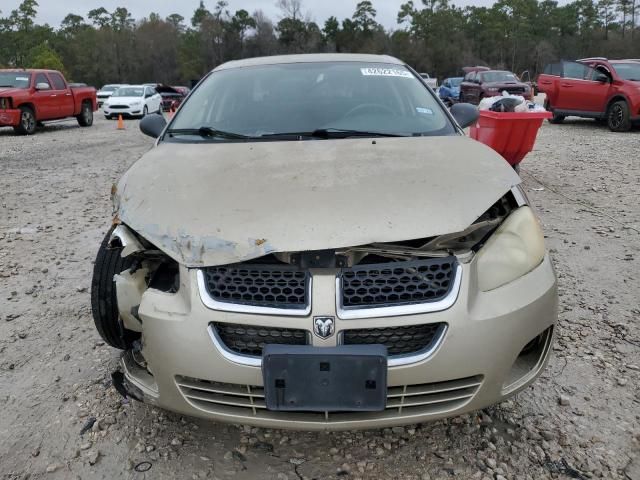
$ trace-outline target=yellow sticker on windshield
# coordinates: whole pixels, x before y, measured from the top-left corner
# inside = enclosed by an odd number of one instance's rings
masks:
[[[385,76],[392,77],[409,78],[413,78],[413,75],[408,71],[400,69],[388,68],[373,67],[371,68],[361,68],[361,72],[363,76]]]

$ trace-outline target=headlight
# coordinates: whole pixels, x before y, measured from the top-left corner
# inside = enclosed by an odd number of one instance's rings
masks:
[[[135,107],[140,106],[141,104],[141,102],[132,102],[130,105],[130,106]]]
[[[493,234],[479,251],[476,256],[478,276],[478,285],[481,291],[489,291],[504,285],[528,273],[541,263],[545,255],[544,238],[540,224],[533,212],[528,206],[524,206],[512,212]]]

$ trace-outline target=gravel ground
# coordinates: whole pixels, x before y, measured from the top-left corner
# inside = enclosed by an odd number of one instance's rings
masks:
[[[153,142],[138,131],[136,121],[127,122],[125,131],[100,118],[92,128],[81,129],[73,122],[58,123],[31,137],[15,137],[10,129],[0,129],[0,473],[3,479],[146,478],[285,479],[434,479],[451,477],[481,479],[597,478],[640,480],[640,339],[639,332],[640,190],[639,131],[617,135],[591,121],[577,120],[541,128],[535,151],[523,162],[522,176],[531,201],[539,209],[559,277],[561,306],[557,340],[549,367],[535,385],[501,405],[452,419],[408,427],[360,432],[322,433],[288,432],[217,424],[173,414],[121,398],[110,385],[110,373],[117,365],[119,352],[106,346],[98,336],[91,319],[89,286],[93,259],[110,220],[109,192],[112,184]]]

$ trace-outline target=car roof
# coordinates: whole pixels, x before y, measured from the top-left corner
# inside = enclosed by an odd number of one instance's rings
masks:
[[[0,72],[25,73],[61,73],[57,71],[49,69],[17,69],[13,68],[15,69],[0,69]]]
[[[215,68],[213,71],[217,71],[237,68],[241,68],[265,65],[304,63],[344,62],[383,63],[398,65],[404,65],[404,62],[396,58],[385,55],[357,54],[306,54],[284,55],[251,58],[231,61],[225,63]]]
[[[486,70],[488,71],[483,71],[477,73],[506,73],[513,74],[513,72],[506,70]]]

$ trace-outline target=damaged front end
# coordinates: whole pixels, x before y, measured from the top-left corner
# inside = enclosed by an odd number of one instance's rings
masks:
[[[541,229],[520,187],[512,188],[462,231],[402,241],[374,242],[351,246],[298,251],[276,251],[228,263],[192,266],[177,261],[147,239],[145,234],[120,223],[112,230],[105,248],[127,263],[114,277],[118,319],[128,339],[120,369],[113,378],[115,388],[128,397],[186,413],[221,420],[275,427],[312,428],[330,424],[332,428],[356,427],[365,424],[390,425],[443,416],[486,405],[526,387],[545,367],[551,345],[556,304],[555,278],[544,250]],[[359,420],[341,420],[340,414],[327,412],[315,421],[309,412],[293,414],[267,409],[262,375],[266,355],[275,347],[290,353],[299,348],[328,348],[327,352],[383,346],[386,353],[388,395],[384,409]],[[415,392],[405,398],[401,392]]]

